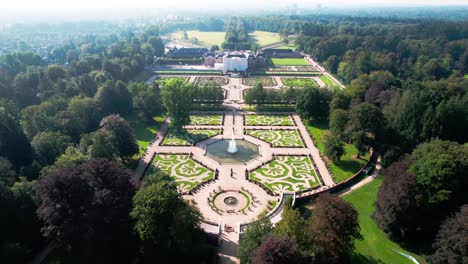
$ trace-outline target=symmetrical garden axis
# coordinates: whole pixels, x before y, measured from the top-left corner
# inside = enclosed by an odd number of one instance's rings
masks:
[[[191,124],[185,127],[187,133],[183,135],[177,134],[167,129],[168,124],[164,122],[162,131],[148,149],[149,154],[146,158],[151,165],[147,173],[152,173],[159,170],[173,177],[185,199],[190,200],[198,207],[204,219],[219,223],[233,225],[253,221],[263,212],[273,209],[271,204],[276,204],[282,192],[294,192],[298,195],[307,195],[334,185],[333,180],[299,117],[293,113],[253,113],[233,110],[221,112],[199,112],[191,114]],[[257,146],[260,154],[247,162],[227,163],[220,163],[206,155],[206,146],[222,139],[232,139],[245,140]],[[237,203],[229,206],[221,198]]]

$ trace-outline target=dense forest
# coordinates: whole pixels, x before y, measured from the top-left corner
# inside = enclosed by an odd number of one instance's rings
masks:
[[[466,76],[468,64],[468,23],[431,20],[400,20],[380,19],[354,19],[333,23],[304,23],[296,39],[296,44],[300,50],[313,56],[347,85],[346,92],[335,92],[332,96],[318,93],[314,96],[304,96],[297,104],[298,111],[310,109],[307,102],[318,97],[329,102],[329,113],[307,111],[303,112],[310,119],[329,119],[332,136],[352,143],[362,151],[371,146],[380,153],[383,166],[388,167],[384,172],[384,180],[379,192],[373,217],[378,226],[396,240],[410,247],[417,248],[429,254],[436,250],[435,255],[430,259],[435,263],[445,263],[441,258],[442,254],[451,254],[454,263],[463,263],[464,253],[448,250],[447,227],[441,227],[442,221],[459,211],[468,201],[466,196],[461,193],[468,188],[466,173],[468,166],[466,143],[468,139],[468,80]],[[465,242],[456,242],[454,247],[464,247]],[[466,233],[466,229],[460,228],[460,232]]]
[[[139,149],[133,131],[125,117],[133,113],[145,122],[154,122],[153,118],[166,110],[163,101],[165,88],[171,84],[161,80],[150,85],[136,81],[144,71],[145,66],[152,63],[154,56],[161,56],[165,50],[157,27],[151,26],[137,36],[127,29],[116,35],[89,35],[63,46],[56,46],[47,53],[50,64],[38,55],[30,52],[9,53],[0,57],[0,184],[0,202],[2,206],[0,249],[0,256],[6,263],[25,263],[49,243],[56,245],[57,253],[65,263],[95,263],[112,260],[118,263],[128,263],[136,259],[142,262],[178,255],[183,263],[188,259],[201,262],[211,257],[211,249],[206,244],[204,233],[197,227],[197,213],[185,204],[177,193],[175,184],[162,176],[155,175],[157,182],[151,180],[152,176],[145,179],[144,186],[137,191],[130,169],[134,169],[139,157]],[[188,88],[197,90],[197,96],[183,96],[189,100],[188,109],[191,101],[221,103],[223,96],[220,86],[209,82],[203,85]],[[153,204],[157,208],[174,213],[147,212],[145,197],[155,193],[172,198],[165,204]],[[174,223],[185,223],[184,238],[179,238],[169,230],[162,232],[148,228],[160,224],[164,226]],[[159,222],[147,224],[145,218],[150,214],[161,216],[150,218]],[[167,244],[156,244],[162,235]],[[157,188],[161,188],[167,193],[159,192]],[[63,209],[57,211],[57,204]],[[183,213],[184,219],[177,219]]]
[[[464,21],[445,21],[433,19],[407,19],[372,17],[305,17],[301,19],[270,16],[257,19],[253,17],[244,18],[248,29],[296,32],[295,43],[299,50],[310,55],[346,84],[347,89],[343,91],[332,91],[308,87],[302,89],[295,101],[297,113],[312,122],[329,122],[331,134],[325,141],[325,154],[330,158],[339,158],[343,150],[340,141],[351,142],[363,155],[370,146],[381,155],[384,180],[377,197],[376,210],[372,216],[377,225],[393,239],[410,248],[431,256],[430,263],[464,263],[466,259],[466,240],[451,241],[450,236],[456,237],[455,233],[467,234],[466,225],[447,226],[451,223],[466,221],[467,196],[462,194],[468,187],[467,171],[468,107],[468,23]],[[247,92],[245,99],[252,104],[275,103],[275,96],[258,85]],[[272,245],[265,230],[257,230],[255,234],[240,243],[255,244],[261,251],[266,243]],[[302,247],[297,234],[289,237],[296,238],[297,245],[287,247],[284,251],[290,253]],[[254,246],[249,252],[251,262],[257,255]],[[292,219],[290,225],[300,220]],[[324,263],[334,263],[331,258]]]

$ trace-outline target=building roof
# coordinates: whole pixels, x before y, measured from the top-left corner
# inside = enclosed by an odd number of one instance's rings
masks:
[[[228,53],[223,57],[228,58],[235,58],[233,57],[242,58],[246,58],[246,54],[242,52],[239,52],[235,51],[233,52]]]

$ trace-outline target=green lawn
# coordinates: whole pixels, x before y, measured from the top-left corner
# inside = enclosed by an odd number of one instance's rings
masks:
[[[345,144],[345,153],[339,161],[328,161],[327,164],[335,179],[335,181],[340,182],[344,181],[350,178],[363,167],[368,160],[370,155],[369,153],[361,157],[361,159],[357,159],[356,156],[358,152],[354,145],[350,144]],[[324,136],[329,132],[328,123],[317,123],[309,124],[306,122],[304,122],[314,142],[314,143],[320,151],[322,153],[324,153]]]
[[[296,45],[295,45],[291,43],[290,44],[286,44],[279,46],[275,47],[275,49],[290,49],[295,50],[297,48]]]
[[[407,253],[418,259],[422,263],[426,263],[421,257],[404,250],[397,244],[389,239],[385,233],[379,229],[370,216],[375,209],[373,204],[376,200],[378,189],[382,182],[382,177],[377,177],[374,181],[342,197],[343,198],[352,204],[359,214],[358,219],[361,229],[363,240],[358,240],[354,242],[356,247],[353,253],[351,263],[356,264],[381,263],[386,263],[391,264],[396,263],[409,264],[414,263],[392,250],[393,249]]]
[[[320,78],[327,86],[332,86],[334,85],[333,81],[329,79],[326,75],[321,75]]]
[[[154,117],[152,122],[148,122],[141,118],[135,113],[125,116],[125,118],[130,124],[135,134],[137,140],[138,146],[139,144],[140,155],[143,154],[151,141],[160,128],[161,124],[164,119],[163,115]]]
[[[282,81],[285,86],[292,87],[300,88],[309,87],[319,87],[319,86],[315,80],[311,78],[281,78]]]
[[[190,38],[198,38],[199,44],[208,48],[215,44],[220,47],[224,41],[225,36],[225,32],[202,32],[198,30],[190,30],[186,31],[190,42]],[[262,31],[255,31],[250,33],[249,32],[249,36],[252,41],[256,43],[260,46],[264,46],[275,43],[279,42],[280,40],[279,34],[270,32]],[[183,31],[177,31],[168,35],[168,37],[172,39],[178,40],[182,40],[182,35]]]
[[[466,79],[468,79],[468,74],[465,74],[464,77]]]
[[[191,31],[186,31],[188,36],[189,40],[194,37],[198,39],[200,45],[204,46],[208,48],[215,44],[221,47],[221,45],[224,41],[225,32],[202,32],[198,30],[189,30]],[[169,38],[179,40],[181,40],[183,31],[178,31],[169,35]]]
[[[270,60],[270,64],[273,66],[305,66],[310,65],[305,59],[301,58],[271,58]]]
[[[250,36],[251,40],[261,47],[276,43],[281,41],[279,34],[265,31],[256,31],[249,33],[249,38]]]

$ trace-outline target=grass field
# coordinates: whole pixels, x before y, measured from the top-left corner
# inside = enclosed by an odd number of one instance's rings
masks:
[[[213,45],[217,44],[220,48],[224,40],[225,32],[202,32],[198,30],[189,30],[191,31],[186,31],[188,36],[189,40],[194,37],[198,39],[200,45],[205,46],[209,48]],[[182,38],[182,31],[178,31],[168,35],[172,39],[181,40]]]
[[[339,161],[329,161],[327,164],[330,170],[333,174],[336,182],[341,182],[346,180],[350,178],[363,167],[368,160],[370,155],[367,153],[359,159],[355,158],[358,152],[355,146],[351,144],[345,144],[345,153]],[[319,123],[307,124],[307,122],[304,122],[315,144],[322,154],[324,151],[324,136],[329,132],[328,123]]]
[[[198,30],[191,30],[187,31],[186,30],[189,40],[194,37],[198,39],[200,45],[210,48],[211,46],[217,44],[220,48],[223,41],[224,43],[225,32],[202,32]],[[262,31],[255,31],[248,34],[250,39],[258,45],[263,46],[279,42],[280,40],[279,34],[270,32]],[[169,38],[178,40],[182,40],[182,31],[178,31],[168,35]]]
[[[304,78],[281,78],[282,81],[285,86],[292,87],[300,88],[309,87],[320,87],[314,79]]]
[[[255,31],[248,34],[252,41],[253,41],[258,45],[261,47],[271,44],[276,43],[281,41],[278,33],[275,33],[263,31]]]
[[[301,58],[271,58],[270,60],[270,64],[273,66],[305,66],[310,65],[305,59]]]
[[[464,77],[466,79],[468,79],[468,74],[465,74]]]
[[[291,43],[287,44],[286,44],[279,46],[275,47],[275,49],[290,49],[295,50],[297,48],[296,45],[295,45]]]
[[[372,182],[342,197],[344,199],[351,203],[358,212],[358,219],[360,226],[363,239],[355,241],[355,245],[356,247],[352,255],[352,264],[385,263],[391,264],[395,263],[410,264],[413,262],[391,250],[393,249],[407,253],[418,259],[422,263],[426,263],[421,257],[404,250],[397,244],[390,240],[384,232],[378,228],[374,221],[370,217],[375,208],[373,204],[376,200],[378,189],[382,182],[382,178],[379,176]]]
[[[329,79],[326,75],[321,75],[320,78],[327,86],[332,86],[334,85],[333,81]]]
[[[139,117],[134,113],[131,114],[124,117],[130,124],[135,134],[136,139],[139,146],[140,155],[142,155],[145,151],[151,141],[160,128],[161,124],[164,119],[164,116],[155,116],[152,122],[148,122]]]

